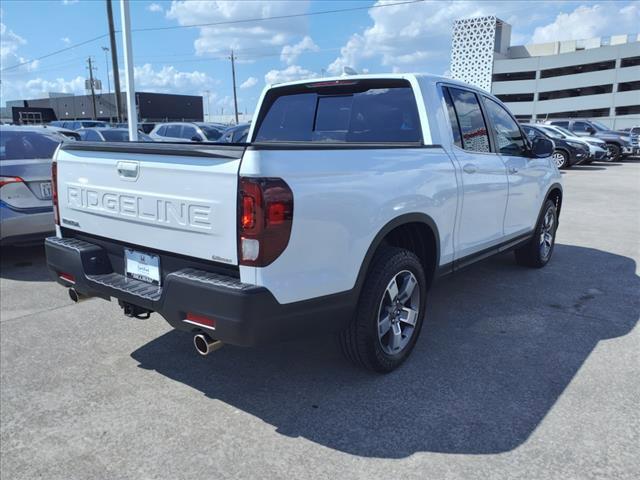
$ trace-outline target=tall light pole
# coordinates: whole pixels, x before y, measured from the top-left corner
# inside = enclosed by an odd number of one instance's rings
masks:
[[[232,69],[233,92],[234,103],[235,121],[236,126],[239,122],[238,117],[237,100],[236,87],[235,66],[235,62],[236,56],[235,58],[233,50],[232,48],[230,57]]]
[[[129,136],[130,141],[138,141],[136,101],[135,96],[134,73],[132,50],[131,31],[129,5],[129,0],[121,0],[121,17],[124,55],[126,84],[127,88],[127,112]]]
[[[117,48],[113,16],[112,0],[106,0],[107,13],[110,39],[110,46],[112,61],[114,81],[114,89],[117,123],[121,122],[125,119],[122,113],[121,98],[120,80],[117,55]]]
[[[205,90],[205,92],[207,100],[207,121],[210,122],[211,122],[210,106],[210,90]]]

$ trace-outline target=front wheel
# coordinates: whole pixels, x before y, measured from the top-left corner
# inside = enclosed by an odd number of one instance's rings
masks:
[[[340,335],[340,344],[346,357],[357,365],[381,373],[390,372],[402,364],[409,355],[416,342],[422,325],[426,302],[426,279],[422,265],[416,255],[409,251],[395,247],[383,246],[375,256],[364,283],[355,316],[347,327]]]
[[[557,226],[558,222],[556,206],[553,201],[547,200],[543,208],[543,213],[536,227],[533,237],[523,246],[515,250],[515,254],[516,262],[521,265],[536,268],[544,267],[550,260],[554,249]]]
[[[567,153],[561,150],[555,150],[552,155],[552,158],[555,163],[556,167],[559,169],[567,168],[569,165],[569,157]]]
[[[608,159],[612,162],[619,161],[621,156],[621,151],[620,147],[616,144],[612,143],[608,143],[607,142],[606,147],[608,154]]]

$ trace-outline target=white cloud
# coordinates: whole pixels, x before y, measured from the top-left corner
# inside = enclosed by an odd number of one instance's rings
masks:
[[[375,5],[391,5],[380,8],[371,8],[368,12],[371,22],[370,26],[352,35],[340,50],[340,55],[326,68],[330,74],[340,75],[346,65],[360,71],[365,63],[378,62],[384,71],[434,71],[434,64],[438,64],[442,71],[442,64],[448,64],[450,56],[451,35],[454,19],[492,14],[506,15],[514,11],[531,11],[533,4],[522,4],[514,2],[515,8],[505,8],[506,3],[498,2],[457,1],[453,2],[427,1],[418,3],[393,5],[394,1],[386,0],[378,0]]]
[[[148,5],[147,8],[148,11],[156,13],[163,12],[164,10],[162,6],[156,3],[152,3]]]
[[[258,79],[254,77],[249,77],[240,85],[240,89],[245,89],[250,88],[254,86],[258,83]]]
[[[297,65],[291,65],[282,70],[270,70],[265,76],[265,83],[270,84],[274,84],[292,81],[300,79],[311,78],[317,77],[317,74],[309,70],[303,68]]]
[[[640,3],[636,3],[617,8],[615,3],[607,3],[606,5],[598,4],[590,6],[580,6],[570,13],[560,13],[551,24],[535,28],[531,39],[533,43],[540,43],[576,39],[585,39],[604,35],[629,33],[637,31],[640,24]]]
[[[64,44],[68,45],[71,44],[71,41],[69,37],[63,37],[60,39]]]
[[[282,49],[280,59],[290,65],[294,64],[298,58],[303,52],[308,51],[316,52],[320,49],[314,42],[310,36],[305,36],[301,41],[296,44],[292,45],[285,45]]]
[[[193,44],[198,55],[227,54],[231,48],[239,52],[239,60],[244,60],[241,52],[246,49],[249,58],[249,51],[259,52],[261,46],[265,48],[284,45],[292,38],[304,35],[306,31],[306,22],[299,18],[277,19],[260,22],[234,23],[223,25],[213,25],[199,28],[199,35]],[[181,0],[173,1],[165,16],[181,25],[223,22],[254,18],[261,18],[302,13],[308,10],[309,0],[286,2],[264,0],[247,2],[210,1],[200,1],[194,2]]]
[[[208,74],[198,71],[186,72],[177,70],[174,66],[164,66],[158,70],[154,70],[153,66],[147,63],[141,66],[134,67],[134,77],[136,90],[143,90],[161,93],[171,93],[200,94],[205,90],[212,87],[216,83]]]
[[[19,48],[28,43],[25,39],[8,28],[4,23],[0,22],[0,63],[4,69],[17,64],[26,63],[24,65],[15,70],[15,73],[34,70],[38,66],[39,62],[37,61],[30,61],[19,54]]]

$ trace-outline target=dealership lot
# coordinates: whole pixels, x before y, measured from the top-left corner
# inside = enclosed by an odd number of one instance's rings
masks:
[[[3,249],[1,280],[1,441],[3,478],[282,478],[603,478],[638,478],[640,474],[640,329],[640,280],[637,263],[640,259],[640,159],[620,163],[579,166],[565,171],[565,197],[554,258],[547,268],[533,271],[516,266],[510,254],[495,258],[439,282],[432,291],[425,327],[413,355],[401,369],[385,377],[359,371],[343,360],[330,337],[244,350],[228,346],[204,359],[194,353],[190,335],[174,331],[156,314],[146,321],[124,318],[116,302],[92,300],[73,306],[64,289],[48,280],[41,247]]]

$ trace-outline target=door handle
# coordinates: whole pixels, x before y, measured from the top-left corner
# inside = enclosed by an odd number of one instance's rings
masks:
[[[469,164],[465,164],[463,168],[464,172],[470,174],[476,173],[478,169],[477,165],[472,163],[467,163]]]
[[[125,179],[130,180],[136,180],[139,174],[139,164],[136,162],[121,161],[117,163],[117,170],[120,176]]]
[[[515,167],[509,167],[508,169],[508,173],[510,174],[514,174],[518,173],[518,169]]]

